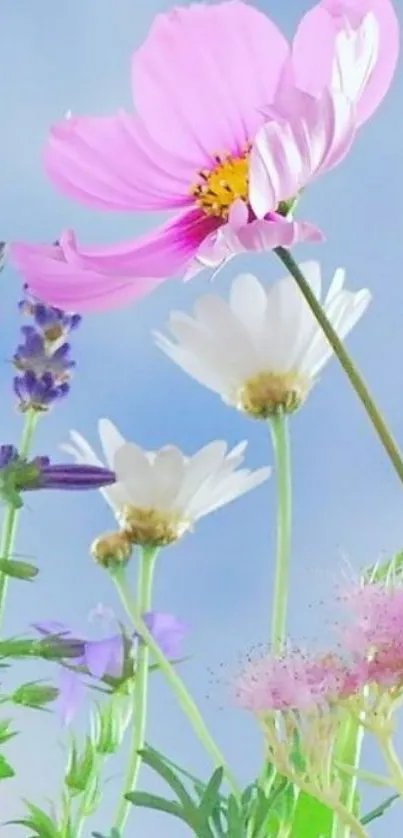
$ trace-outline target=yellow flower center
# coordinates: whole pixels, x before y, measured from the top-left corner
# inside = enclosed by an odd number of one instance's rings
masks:
[[[299,373],[291,371],[283,374],[268,372],[262,372],[247,380],[238,390],[235,395],[234,400],[236,407],[256,419],[267,419],[281,410],[287,413],[291,413],[298,409],[305,400],[311,387],[311,382]]]
[[[238,158],[231,155],[214,155],[215,165],[211,170],[205,169],[201,170],[197,173],[202,181],[191,187],[191,193],[196,199],[196,204],[207,214],[226,220],[229,214],[229,210],[233,202],[237,199],[247,202],[248,198],[249,172],[249,147]]]
[[[132,544],[144,546],[166,546],[180,539],[191,527],[191,523],[172,511],[165,513],[152,508],[147,509],[126,505],[119,514],[119,521],[125,534]]]

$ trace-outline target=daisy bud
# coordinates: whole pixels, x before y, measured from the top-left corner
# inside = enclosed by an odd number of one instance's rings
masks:
[[[107,533],[94,540],[91,546],[90,552],[92,556],[99,565],[107,569],[112,569],[126,564],[129,560],[131,556],[133,548],[132,543],[126,532],[122,531]]]

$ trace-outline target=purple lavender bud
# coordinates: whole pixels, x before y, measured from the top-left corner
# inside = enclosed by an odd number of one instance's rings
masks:
[[[10,444],[4,444],[0,446],[0,470],[6,468],[10,463],[15,462],[18,458],[18,450],[14,445]]]
[[[95,466],[75,464],[59,464],[55,465],[46,465],[41,468],[38,478],[38,484],[31,488],[72,490],[76,491],[83,490],[97,489],[116,482],[116,474],[110,470]]]

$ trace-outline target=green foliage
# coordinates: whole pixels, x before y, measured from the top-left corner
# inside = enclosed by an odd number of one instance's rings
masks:
[[[5,575],[11,577],[26,581],[32,581],[39,574],[39,569],[34,565],[27,562],[8,559],[0,559],[0,572]]]
[[[97,753],[104,756],[116,753],[121,745],[128,725],[131,717],[132,701],[130,696],[117,692],[111,696],[110,701],[104,706],[97,705],[93,711],[92,720],[92,738],[94,742],[94,746]]]
[[[224,775],[223,768],[218,768],[206,784],[180,768],[153,749],[148,747],[142,753],[143,762],[158,774],[174,792],[176,799],[166,799],[160,796],[140,791],[129,792],[125,797],[134,805],[158,810],[175,817],[186,823],[199,838],[245,838],[246,833],[249,838],[274,838],[278,833],[277,827],[272,830],[268,823],[275,806],[286,799],[290,784],[285,778],[277,778],[266,792],[257,782],[246,788],[239,801],[232,793],[228,796],[220,791]],[[181,778],[182,775],[192,788],[190,793]]]
[[[333,811],[308,793],[302,792],[299,796],[296,805],[293,818],[290,838],[317,838],[329,838],[332,834],[334,814]]]
[[[8,779],[15,776],[15,772],[11,765],[8,762],[4,756],[0,754],[0,780]]]
[[[96,773],[96,753],[94,744],[90,737],[86,737],[85,744],[82,753],[79,753],[78,748],[74,739],[71,742],[66,773],[64,782],[71,795],[80,795],[87,791],[90,785],[94,781]]]
[[[0,745],[4,744],[16,735],[17,735],[17,732],[10,729],[11,720],[6,719],[0,722]],[[3,754],[0,754],[0,781],[2,780],[9,779],[15,776],[15,771]]]
[[[28,801],[25,802],[28,810],[28,815],[24,818],[16,820],[8,821],[6,825],[21,825],[32,831],[30,838],[73,838],[72,832],[70,836],[66,835],[66,829],[64,832],[64,836],[62,836],[57,825],[47,813]]]
[[[393,794],[386,799],[379,805],[374,809],[361,818],[361,824],[366,825],[374,820],[379,818],[383,816],[388,809],[399,799],[400,795],[398,794]]]
[[[21,685],[9,698],[14,704],[24,706],[33,709],[42,710],[46,709],[46,705],[54,701],[58,695],[58,690],[51,685],[38,681],[32,681]]]
[[[93,832],[92,834],[93,838],[121,838],[121,834],[118,829],[114,828],[112,828],[111,832],[107,835],[102,835],[101,833],[97,832]]]

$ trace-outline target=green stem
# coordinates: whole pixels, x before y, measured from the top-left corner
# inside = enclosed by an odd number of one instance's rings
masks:
[[[277,541],[275,575],[273,599],[271,637],[273,654],[278,653],[284,645],[286,631],[289,579],[290,552],[291,536],[292,490],[288,418],[284,413],[271,417],[270,424],[274,451],[277,485],[278,508],[277,517]]]
[[[362,747],[365,730],[360,721],[353,717],[349,717],[346,721],[340,741],[336,743],[335,756],[335,762],[342,762],[351,768],[352,772],[350,776],[342,773],[341,780],[342,787],[341,794],[341,801],[349,811],[354,811],[358,779],[357,775],[354,773],[359,767]],[[349,831],[338,817],[334,818],[332,832],[332,838],[349,838]]]
[[[401,797],[403,798],[403,767],[395,751],[391,736],[387,735],[379,739],[379,743],[394,787]]]
[[[343,344],[310,287],[299,267],[289,252],[281,246],[274,250],[281,261],[295,280],[311,310],[322,329],[364,408],[399,478],[403,481],[403,459],[398,447],[372,397],[365,382],[350,357]]]
[[[149,664],[149,648],[147,644],[142,642],[138,646],[135,680],[134,690],[133,737],[123,795],[121,799],[115,821],[115,828],[122,834],[132,806],[123,796],[127,793],[135,789],[141,765],[142,758],[139,752],[144,748],[146,729]],[[137,586],[137,593],[136,612],[142,615],[151,610],[152,588],[153,575],[158,551],[154,548],[147,550],[145,547],[139,561],[139,570]]]
[[[9,560],[13,553],[18,524],[21,510],[9,504],[5,513],[0,542],[0,558],[4,560]],[[32,410],[26,412],[24,426],[19,448],[19,453],[21,457],[27,457],[29,452],[30,447],[38,419],[38,413]],[[9,578],[4,572],[0,574],[0,626],[3,620],[5,603]]]
[[[209,732],[200,712],[181,679],[156,642],[142,619],[140,612],[131,599],[127,584],[125,570],[121,568],[113,572],[113,578],[122,603],[136,630],[150,650],[159,665],[161,671],[176,694],[180,705],[192,724],[194,730],[215,764],[222,767],[228,782],[235,796],[239,799],[240,791],[235,778],[222,753]]]

